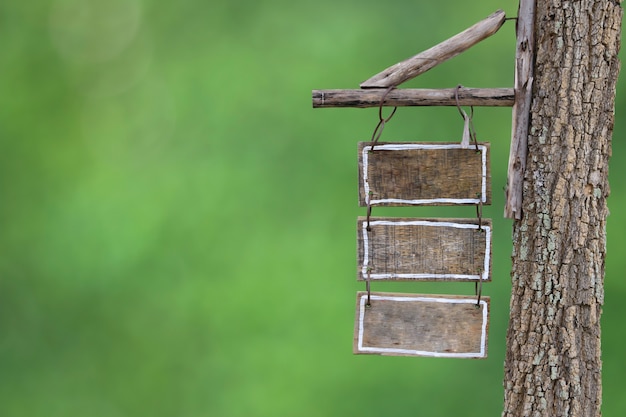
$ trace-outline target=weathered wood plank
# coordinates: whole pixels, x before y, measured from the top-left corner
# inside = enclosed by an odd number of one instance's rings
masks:
[[[380,106],[381,100],[387,89],[370,89],[366,90],[350,89],[336,89],[334,90],[312,90],[312,97],[313,108],[346,107],[366,108]],[[457,106],[455,94],[457,88],[447,89],[395,89],[387,93],[383,106]],[[458,90],[458,104],[462,106],[478,106],[509,107],[514,105],[514,88],[467,88],[463,87]]]
[[[478,219],[426,219],[404,218],[370,217],[368,233],[366,217],[359,217],[357,221],[357,280],[364,280],[368,278],[374,280],[464,281],[491,281],[491,238],[492,224],[490,219],[483,219],[479,230]]]
[[[430,295],[387,293],[371,293],[371,305],[367,306],[367,292],[357,292],[357,299],[353,350],[354,354],[373,354],[393,356],[417,356],[463,358],[487,358],[490,297],[482,297],[477,306],[477,297],[445,295]]]
[[[398,85],[425,72],[439,64],[453,57],[458,55],[482,40],[496,33],[505,21],[505,13],[501,10],[497,10],[496,12],[462,32],[446,40],[435,46],[393,66],[386,69],[360,84],[360,88],[385,88]]]
[[[515,103],[513,108],[512,127],[512,135],[509,158],[504,215],[506,218],[521,219],[522,213],[522,185],[526,168],[529,119],[532,97],[532,93],[534,58],[534,28],[535,0],[520,0],[517,25],[517,33],[515,77]]]
[[[491,204],[491,178],[489,156],[490,143],[479,143],[479,153],[472,144],[469,148],[462,147],[460,143],[427,142],[413,143],[377,143],[372,151],[372,142],[360,142],[358,146],[359,160],[359,205],[364,206],[440,205]]]

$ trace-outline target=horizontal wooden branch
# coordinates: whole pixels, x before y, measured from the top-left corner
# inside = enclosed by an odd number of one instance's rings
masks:
[[[354,107],[363,108],[379,106],[386,89],[373,89],[361,90],[340,89],[336,90],[312,90],[313,108],[336,107]],[[457,88],[449,89],[396,89],[389,92],[384,101],[383,106],[457,106],[456,95]],[[466,106],[512,107],[514,103],[514,88],[461,88],[458,92],[459,105]]]
[[[443,62],[453,57],[458,55],[484,39],[496,33],[505,21],[505,12],[500,9],[485,19],[479,22],[462,32],[450,38],[431,48],[386,69],[360,84],[360,88],[384,88],[398,85],[423,73]]]

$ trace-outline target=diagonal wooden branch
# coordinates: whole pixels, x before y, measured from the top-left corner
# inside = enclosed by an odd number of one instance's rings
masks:
[[[505,21],[505,12],[501,10],[497,10],[493,14],[462,32],[444,41],[439,44],[404,61],[396,64],[388,68],[360,84],[360,88],[385,88],[398,85],[423,73],[443,62],[463,52],[482,40],[496,33]]]

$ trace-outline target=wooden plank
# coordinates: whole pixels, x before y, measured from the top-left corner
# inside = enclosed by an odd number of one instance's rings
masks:
[[[515,79],[515,103],[513,108],[512,135],[508,166],[508,173],[504,214],[505,218],[522,219],[522,186],[526,166],[529,117],[532,99],[532,93],[534,58],[534,28],[535,0],[520,0],[518,13],[517,32]]]
[[[479,143],[479,153],[472,144],[468,149],[458,143],[429,142],[411,143],[407,142],[397,143],[377,143],[372,151],[372,142],[360,142],[358,146],[359,160],[359,205],[364,206],[446,205],[491,204],[491,185],[489,155],[490,143]]]
[[[503,10],[498,10],[491,15],[460,33],[431,48],[395,65],[386,69],[360,84],[360,88],[387,88],[392,86],[396,86],[425,72],[439,64],[463,52],[482,40],[496,33],[505,21],[505,14]]]
[[[373,354],[393,356],[416,356],[462,358],[487,358],[490,297],[481,297],[478,306],[476,297],[445,295],[430,295],[387,293],[371,293],[371,305],[367,306],[367,292],[357,292],[357,299],[353,350],[354,354]]]
[[[366,108],[380,106],[381,100],[387,89],[370,89],[366,90],[350,89],[336,89],[334,90],[312,90],[312,97],[313,108],[346,107]],[[456,88],[448,89],[394,89],[387,94],[383,103],[384,106],[458,106],[455,96]],[[478,106],[509,107],[514,105],[514,88],[466,88],[459,88],[459,106]]]
[[[479,229],[478,219],[426,219],[375,217],[370,218],[370,229],[368,233],[366,217],[359,217],[357,221],[357,280],[364,280],[368,278],[374,280],[462,281],[491,281],[491,239],[492,223],[490,219],[483,219]]]

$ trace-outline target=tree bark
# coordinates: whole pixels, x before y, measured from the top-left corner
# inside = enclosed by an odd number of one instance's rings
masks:
[[[604,295],[604,279],[608,185],[608,163],[614,119],[615,88],[620,66],[618,58],[622,15],[621,0],[537,0],[535,24],[536,47],[533,92],[528,139],[528,156],[523,188],[523,217],[513,225],[512,288],[505,368],[505,399],[503,417],[569,416],[580,417],[601,416],[601,380],[600,318]]]

